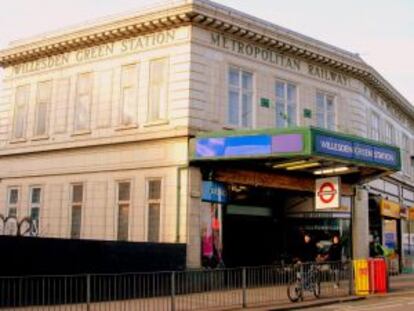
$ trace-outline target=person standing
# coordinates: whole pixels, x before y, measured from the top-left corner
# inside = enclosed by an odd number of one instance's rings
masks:
[[[327,257],[327,260],[333,262],[338,262],[342,260],[342,245],[341,245],[339,237],[336,235],[334,235],[332,239],[332,243],[329,249]]]
[[[333,272],[334,280],[334,287],[336,290],[339,286],[340,273],[340,269],[342,258],[342,246],[340,242],[339,236],[335,235],[334,235],[332,239],[332,243],[330,247],[327,255],[325,259],[325,260],[330,262],[331,268]]]

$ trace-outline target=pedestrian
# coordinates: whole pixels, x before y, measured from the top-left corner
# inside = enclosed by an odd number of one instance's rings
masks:
[[[342,246],[338,235],[334,235],[332,239],[332,243],[330,247],[327,255],[325,258],[325,260],[330,262],[331,268],[333,272],[334,278],[334,287],[336,290],[339,286],[339,279],[340,269],[342,257]]]
[[[331,262],[338,262],[342,260],[342,246],[340,242],[339,236],[335,235],[334,235],[332,239],[332,243],[330,247],[326,258],[324,259]]]
[[[312,238],[309,234],[305,233],[304,237],[303,238],[303,242],[301,248],[301,254],[300,259],[301,263],[305,263],[302,267],[302,280],[304,288],[309,288],[311,279],[311,269],[315,262],[317,257],[317,247]]]
[[[301,248],[301,254],[300,258],[302,262],[313,262],[316,260],[317,254],[317,249],[316,245],[310,235],[306,233],[303,238],[303,244]]]

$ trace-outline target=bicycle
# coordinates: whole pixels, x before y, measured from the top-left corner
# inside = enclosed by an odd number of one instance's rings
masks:
[[[303,296],[305,290],[313,293],[316,298],[320,297],[321,290],[320,283],[320,274],[319,267],[315,264],[305,264],[307,265],[300,264],[299,266],[300,270],[296,272],[296,278],[288,285],[287,292],[288,297],[291,302],[296,302],[300,299],[302,302],[304,298]]]

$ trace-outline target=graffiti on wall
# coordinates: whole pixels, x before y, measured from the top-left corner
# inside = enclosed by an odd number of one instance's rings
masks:
[[[30,217],[25,217],[19,220],[14,216],[10,216],[6,217],[0,214],[0,235],[15,236],[38,236],[38,222]]]

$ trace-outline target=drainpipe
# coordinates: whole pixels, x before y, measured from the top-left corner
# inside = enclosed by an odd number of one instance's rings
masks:
[[[180,243],[180,231],[181,223],[180,224],[181,217],[181,172],[187,169],[188,171],[189,167],[190,166],[181,166],[177,167],[177,181],[176,200],[176,204],[177,208],[176,215],[176,243]],[[187,172],[187,176],[188,178],[188,174]],[[188,179],[187,177],[187,181],[188,183]]]

